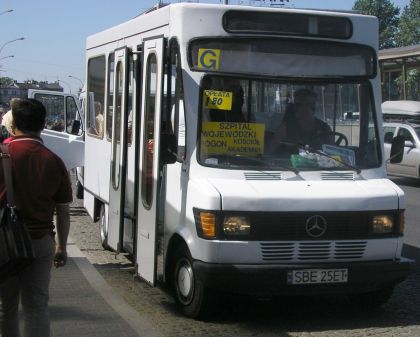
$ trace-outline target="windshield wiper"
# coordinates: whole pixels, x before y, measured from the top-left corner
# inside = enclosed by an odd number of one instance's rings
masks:
[[[233,163],[229,162],[230,165],[239,165],[242,163],[236,163],[233,161],[237,160],[235,161],[249,162],[258,164],[262,166],[266,166],[270,164],[265,158],[252,157],[244,156],[236,154],[237,155],[226,155],[226,160],[232,159]],[[291,166],[283,165],[275,163],[269,166],[271,168],[277,168],[285,170],[294,172],[296,174],[300,173],[297,169]]]

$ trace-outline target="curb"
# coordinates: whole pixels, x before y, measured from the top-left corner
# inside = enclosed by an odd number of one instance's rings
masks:
[[[110,305],[112,309],[118,313],[122,319],[126,321],[133,330],[141,337],[162,337],[164,336],[149,320],[134,309],[110,286],[80,250],[69,235],[67,249],[68,257],[73,259],[77,266],[95,291]]]

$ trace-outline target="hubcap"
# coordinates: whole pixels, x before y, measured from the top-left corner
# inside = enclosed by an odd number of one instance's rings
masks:
[[[194,291],[194,279],[193,272],[188,260],[184,259],[179,262],[179,266],[177,276],[177,286],[179,294],[179,299],[184,305],[188,305],[191,301],[192,296]]]
[[[107,232],[105,217],[105,212],[101,212],[100,221],[99,219],[100,225],[100,230],[102,242],[106,240]]]

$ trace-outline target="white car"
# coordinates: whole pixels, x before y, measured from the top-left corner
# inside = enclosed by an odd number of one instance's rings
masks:
[[[387,169],[389,175],[420,178],[420,102],[416,101],[387,101],[382,104],[382,110],[384,121],[384,137],[385,157],[387,161]],[[404,152],[402,162],[395,164],[390,163],[389,160],[391,149],[391,145],[393,138],[401,135],[404,139]]]

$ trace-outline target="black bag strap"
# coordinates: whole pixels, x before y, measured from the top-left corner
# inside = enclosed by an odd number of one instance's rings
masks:
[[[11,160],[9,152],[8,145],[2,144],[0,144],[0,149],[5,181],[7,198],[8,205],[9,207],[13,207],[15,206],[14,197],[14,192],[12,178]]]

